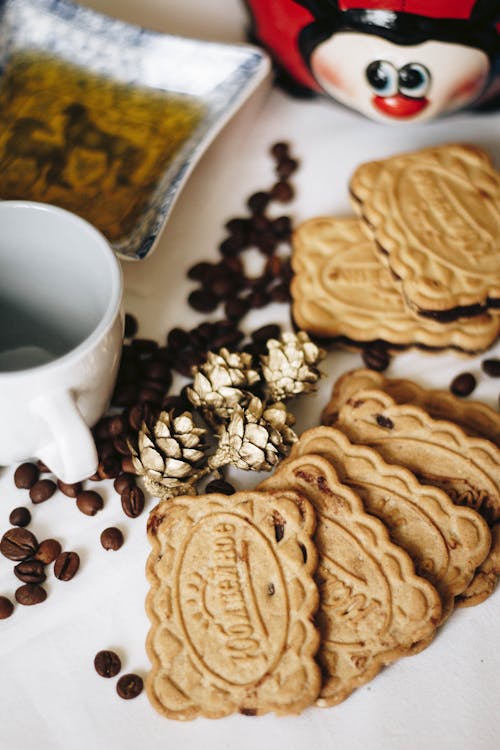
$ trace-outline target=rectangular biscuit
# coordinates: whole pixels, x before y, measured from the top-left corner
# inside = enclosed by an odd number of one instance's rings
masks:
[[[333,466],[322,456],[306,455],[280,464],[275,474],[259,486],[269,492],[280,492],[291,489],[302,494],[313,504],[318,518],[315,540],[319,556],[319,563],[316,576],[320,594],[320,604],[317,618],[321,634],[321,643],[318,655],[324,679],[316,705],[323,707],[335,705],[348,697],[353,690],[372,679],[383,666],[404,655],[412,653],[417,645],[426,645],[432,638],[441,619],[441,602],[437,591],[426,579],[416,575],[413,563],[405,551],[390,541],[387,529],[383,523],[366,512],[358,495],[339,480]]]
[[[165,717],[187,721],[197,717],[218,718],[237,712],[256,716],[271,711],[280,715],[297,713],[315,701],[320,689],[320,673],[314,657],[319,645],[319,636],[312,620],[318,606],[318,592],[313,577],[317,562],[317,554],[311,538],[315,527],[315,515],[308,501],[292,493],[240,492],[230,496],[215,494],[193,497],[183,496],[161,502],[151,513],[148,522],[148,536],[152,546],[146,570],[150,588],[145,607],[152,623],[146,645],[152,665],[146,684],[149,700]]]
[[[353,442],[373,447],[390,463],[400,464],[410,469],[422,483],[437,486],[446,492],[456,504],[469,506],[478,511],[489,525],[493,537],[489,554],[477,571],[471,583],[456,601],[465,605],[477,604],[487,598],[495,588],[500,568],[500,449],[488,440],[469,436],[455,423],[444,420],[434,420],[420,407],[409,404],[397,404],[387,393],[377,390],[362,390],[357,392],[341,406],[335,425]]]
[[[380,161],[363,164],[356,169],[350,181],[350,191],[356,208],[364,220],[391,272],[397,278],[406,303],[417,313],[446,322],[478,314],[489,308],[498,308],[500,304],[500,175],[494,168],[487,154],[479,148],[463,144],[448,144],[402,154]]]
[[[295,324],[312,335],[330,340],[341,339],[364,344],[380,340],[395,347],[419,346],[432,349],[454,349],[468,353],[486,350],[500,334],[500,317],[488,313],[465,320],[444,324],[415,314],[407,307],[390,271],[378,258],[375,244],[359,218],[318,217],[302,223],[293,233],[292,266],[294,273],[291,285],[292,313]]]

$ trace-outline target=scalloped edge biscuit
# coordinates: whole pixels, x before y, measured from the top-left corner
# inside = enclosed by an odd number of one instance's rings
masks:
[[[359,368],[345,373],[337,379],[333,386],[329,402],[323,409],[321,418],[322,424],[330,425],[335,423],[340,407],[359,390],[376,389],[388,393],[398,404],[407,403],[422,407],[433,419],[444,419],[458,424],[467,434],[488,439],[498,447],[500,446],[500,414],[484,403],[470,399],[466,400],[455,396],[449,391],[438,389],[427,389],[408,379],[400,378],[388,378],[381,373],[365,368]]]
[[[399,282],[406,303],[417,313],[445,321],[478,314],[488,308],[500,307],[500,177],[487,154],[479,148],[465,144],[448,144],[396,155],[386,159],[360,165],[351,176],[350,190],[355,210],[361,215],[381,251],[381,255]]]
[[[308,455],[281,463],[274,475],[258,486],[268,492],[280,492],[291,489],[302,494],[314,505],[318,520],[314,539],[320,556],[316,577],[320,593],[320,605],[317,618],[321,634],[321,643],[318,655],[323,675],[323,684],[316,705],[323,707],[335,705],[346,699],[354,689],[371,680],[383,666],[412,651],[417,643],[429,644],[441,619],[441,602],[438,592],[426,579],[416,575],[413,563],[407,553],[391,541],[385,524],[365,512],[361,499],[353,490],[340,482],[332,465],[322,456]]]
[[[346,338],[350,341],[365,345],[378,339],[396,347],[422,346],[433,349],[454,349],[471,354],[487,349],[500,334],[500,317],[488,313],[455,323],[444,324],[414,314],[405,304],[397,285],[388,269],[377,257],[376,245],[359,218],[318,217],[304,222],[297,227],[292,236],[293,249],[291,262],[294,273],[291,284],[292,316],[297,326],[315,336],[331,340]]]
[[[471,507],[479,512],[489,525],[492,535],[492,544],[490,552],[476,573],[470,585],[459,599],[460,603],[470,605],[479,603],[488,597],[495,587],[500,570],[500,547],[496,545],[500,540],[495,527],[500,523],[500,449],[488,440],[469,436],[456,424],[445,420],[434,420],[420,407],[409,404],[398,404],[385,392],[378,390],[360,390],[344,403],[338,414],[336,425],[351,441],[375,448],[387,462],[401,464],[414,473],[419,481],[439,487],[449,495],[454,503]],[[484,585],[483,589],[478,585],[481,579]]]
[[[146,610],[152,624],[145,645],[152,667],[146,682],[147,695],[155,709],[168,718],[190,720],[199,716],[218,718],[238,712],[248,715],[258,715],[271,711],[279,715],[296,714],[314,702],[320,690],[321,675],[314,657],[319,647],[319,634],[312,620],[318,606],[318,590],[313,578],[317,563],[317,554],[311,538],[315,528],[315,515],[308,501],[290,492],[276,494],[243,491],[230,496],[215,494],[194,497],[183,496],[161,502],[151,513],[148,522],[148,537],[152,546],[146,569],[150,588],[146,601]]]
[[[490,551],[491,537],[489,527],[479,513],[468,507],[455,505],[446,493],[434,486],[420,484],[409,470],[399,465],[386,463],[377,451],[366,446],[351,443],[345,434],[331,426],[318,426],[301,433],[299,441],[293,446],[288,460],[311,453],[323,456],[332,464],[340,480],[360,494],[366,511],[378,517],[387,526],[392,540],[408,552],[414,563],[418,574],[426,578],[437,588],[443,602],[443,616],[447,617],[453,609],[455,597],[463,594],[473,578],[476,568],[482,564]]]

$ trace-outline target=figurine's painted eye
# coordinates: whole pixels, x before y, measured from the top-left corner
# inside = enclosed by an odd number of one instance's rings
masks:
[[[369,64],[366,69],[366,77],[370,85],[377,94],[385,96],[396,95],[398,88],[398,73],[395,67],[389,62],[382,60],[377,60]]]
[[[419,98],[424,97],[428,90],[432,76],[426,67],[418,63],[410,63],[401,68],[399,72],[399,91],[404,95],[410,97]]]

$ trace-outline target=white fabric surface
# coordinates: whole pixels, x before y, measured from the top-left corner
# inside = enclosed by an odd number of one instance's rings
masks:
[[[105,509],[92,519],[81,514],[70,499],[59,493],[43,505],[32,506],[24,492],[13,487],[12,467],[0,471],[0,529],[6,529],[11,508],[27,503],[34,516],[31,527],[40,540],[51,535],[81,555],[81,569],[73,581],[63,583],[49,576],[47,602],[32,608],[17,606],[11,619],[0,622],[0,750],[122,750],[176,748],[218,750],[336,748],[340,750],[469,750],[494,750],[500,731],[500,650],[498,646],[500,590],[480,606],[455,612],[426,651],[393,664],[341,705],[330,709],[309,709],[297,718],[278,719],[271,715],[260,718],[237,716],[217,721],[197,720],[186,725],[161,718],[150,706],[145,694],[127,703],[115,695],[116,679],[104,680],[94,672],[93,657],[99,649],[114,648],[123,659],[123,673],[136,671],[145,677],[149,666],[143,644],[149,627],[143,604],[147,590],[144,568],[149,549],[145,533],[147,511],[137,520],[126,519],[110,483],[96,486],[106,497]],[[408,126],[396,129],[373,123],[330,103],[295,101],[276,91],[253,98],[226,128],[197,167],[180,198],[156,252],[148,261],[125,265],[126,309],[140,318],[140,334],[162,339],[173,325],[192,326],[201,319],[187,307],[186,269],[197,260],[216,257],[215,246],[224,237],[224,221],[244,211],[244,201],[252,191],[272,185],[273,173],[267,147],[276,140],[289,139],[302,165],[294,181],[298,195],[290,210],[296,222],[316,215],[349,212],[347,181],[355,165],[367,159],[452,140],[469,141],[489,149],[500,168],[500,113],[487,115],[460,114],[425,126]],[[88,0],[92,7],[151,27],[209,37],[233,40],[241,36],[242,9],[237,0]],[[448,354],[428,355],[412,352],[396,356],[387,374],[409,376],[428,386],[447,387],[453,376],[467,369],[480,376],[475,396],[497,407],[499,382],[480,373],[480,357],[471,360]],[[333,352],[325,365],[327,375],[317,395],[303,400],[297,410],[299,430],[316,423],[334,379],[345,370],[360,364],[359,354]],[[285,305],[254,312],[244,323],[248,331],[265,322],[289,322]],[[118,524],[127,539],[121,551],[105,552],[98,543],[101,530]],[[0,558],[0,594],[12,595],[17,584],[10,561]],[[256,475],[238,475],[235,479],[240,487],[255,485]],[[500,356],[499,345],[490,354]]]

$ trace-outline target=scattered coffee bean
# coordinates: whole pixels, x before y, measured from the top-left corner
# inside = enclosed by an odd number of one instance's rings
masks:
[[[26,462],[19,465],[14,472],[14,483],[17,488],[27,489],[31,489],[31,488],[39,478],[40,472],[39,468],[34,464],[30,462]]]
[[[92,490],[84,490],[77,495],[76,502],[77,506],[82,513],[89,516],[93,516],[104,507],[103,497],[98,493]]]
[[[118,655],[114,652],[110,650],[102,650],[97,653],[94,659],[94,666],[98,674],[102,677],[109,678],[114,677],[121,671],[121,661]]]
[[[134,473],[135,470],[133,462],[131,457],[129,456],[123,456],[122,459],[121,464],[121,468],[123,473]]]
[[[500,377],[500,358],[490,358],[482,361],[481,365],[482,369],[488,376],[493,377]]]
[[[273,200],[283,203],[289,202],[293,199],[294,195],[294,190],[292,186],[287,181],[280,180],[273,186],[270,193]]]
[[[231,495],[235,493],[235,489],[232,484],[224,480],[220,479],[216,479],[208,483],[205,488],[205,493],[219,493],[227,495]]]
[[[72,579],[79,569],[80,561],[79,555],[75,552],[61,552],[56,559],[54,565],[54,574],[57,579],[64,581],[68,581]]]
[[[25,507],[17,507],[11,511],[9,517],[9,521],[12,526],[24,527],[30,524],[31,518],[31,514],[29,510]]]
[[[111,479],[117,477],[121,471],[121,458],[115,455],[105,456],[99,461],[97,473],[101,479]]]
[[[121,495],[125,491],[123,490],[136,486],[136,477],[134,474],[124,473],[117,477],[114,481],[113,486],[116,492]]]
[[[250,196],[247,201],[247,205],[250,210],[253,214],[262,214],[268,206],[270,199],[270,194],[264,191],[258,191]]]
[[[26,583],[18,588],[15,592],[15,598],[18,603],[25,606],[32,606],[43,602],[47,598],[47,594],[44,588],[37,584]]]
[[[0,596],[0,620],[6,619],[11,616],[14,608],[13,604],[8,598],[4,596]]]
[[[391,359],[388,350],[383,346],[374,344],[363,349],[361,354],[363,362],[367,368],[378,372],[382,372],[388,368]]]
[[[40,584],[44,582],[46,578],[44,567],[44,565],[41,561],[33,559],[25,560],[17,564],[14,568],[14,573],[18,579],[25,583]]]
[[[121,495],[121,502],[124,513],[131,518],[136,518],[142,513],[145,503],[145,499],[143,491],[138,486],[126,488]]]
[[[472,393],[476,386],[476,377],[471,373],[465,372],[456,376],[452,381],[450,385],[450,390],[455,396],[462,397],[466,397]]]
[[[35,560],[39,560],[45,565],[52,563],[58,556],[61,552],[62,548],[60,543],[54,539],[45,539],[40,544],[37,551],[33,556]]]
[[[82,484],[81,482],[70,484],[65,483],[58,479],[57,484],[58,489],[66,496],[72,498],[76,498],[78,494],[82,489]]]
[[[53,496],[57,488],[57,486],[55,482],[49,479],[38,479],[32,486],[29,492],[30,498],[35,505],[46,501]]]
[[[135,698],[143,691],[143,681],[141,677],[135,674],[127,674],[118,679],[116,688],[118,695],[123,699],[127,700]]]
[[[33,533],[28,530],[23,528],[16,527],[11,529],[7,530],[0,541],[0,552],[9,559],[18,562],[34,555],[38,548],[38,542]]]
[[[281,334],[281,329],[279,325],[275,324],[268,324],[257,329],[252,332],[251,337],[252,341],[256,343],[266,343],[270,339],[279,339]]]
[[[102,532],[100,536],[100,540],[102,547],[106,550],[111,550],[115,551],[121,548],[123,544],[124,540],[122,532],[118,528],[114,527],[109,527]]]
[[[202,290],[194,290],[189,294],[188,303],[196,311],[205,313],[214,311],[217,307],[219,303],[219,300],[216,295],[208,291]]]
[[[158,348],[158,342],[152,339],[138,338],[134,338],[131,343],[132,350],[142,355],[148,355],[154,353]]]
[[[36,462],[36,465],[41,473],[50,473],[51,469],[41,460],[39,458]]]
[[[134,337],[137,333],[138,329],[138,323],[136,318],[130,313],[125,313],[124,330],[124,338],[130,338]]]
[[[279,160],[276,171],[280,180],[286,180],[297,170],[299,165],[297,160],[289,157],[286,157]]]
[[[278,162],[289,157],[289,150],[290,146],[287,142],[276,142],[271,146],[270,151],[271,154]]]

